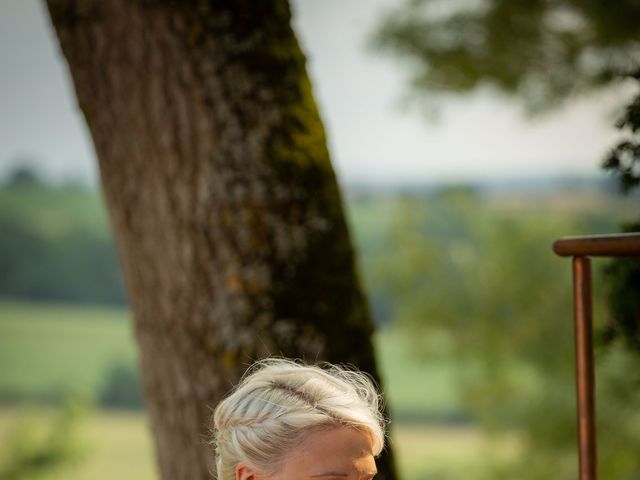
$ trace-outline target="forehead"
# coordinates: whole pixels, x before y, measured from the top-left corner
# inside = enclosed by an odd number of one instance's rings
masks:
[[[372,444],[370,436],[362,431],[354,428],[343,426],[339,426],[312,431],[308,434],[297,448],[290,452],[285,458],[281,470],[281,480],[320,479],[324,478],[339,477],[359,479],[365,477],[367,478],[376,473],[375,460],[372,453]]]

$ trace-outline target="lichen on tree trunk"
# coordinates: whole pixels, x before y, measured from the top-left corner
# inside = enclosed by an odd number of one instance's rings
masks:
[[[354,364],[378,377],[371,343],[372,323],[359,283],[337,183],[328,155],[324,131],[312,94],[303,57],[291,28],[289,6],[285,0],[268,1],[48,0],[50,14],[73,78],[80,107],[90,128],[99,161],[101,181],[118,247],[134,316],[144,387],[162,479],[210,479],[215,465],[207,441],[211,410],[252,360],[272,354]],[[379,463],[380,479],[394,478],[388,451]]]

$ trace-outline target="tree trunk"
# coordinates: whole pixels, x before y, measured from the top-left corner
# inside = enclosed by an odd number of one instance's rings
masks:
[[[80,107],[89,125],[99,161],[102,185],[118,247],[134,317],[144,389],[162,478],[168,480],[209,479],[215,469],[207,439],[212,409],[253,359],[274,355],[353,364],[377,377],[371,341],[372,323],[359,283],[336,180],[329,158],[323,128],[311,91],[304,60],[290,25],[290,11],[286,0],[171,1],[165,0],[48,0],[49,11],[72,75]],[[379,465],[381,479],[395,478],[388,452]]]

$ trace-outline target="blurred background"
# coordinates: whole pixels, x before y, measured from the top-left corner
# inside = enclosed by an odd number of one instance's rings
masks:
[[[632,1],[620,2],[617,13],[597,6],[605,2],[411,1],[294,0],[294,27],[307,57],[315,94],[329,135],[329,147],[341,187],[363,282],[377,323],[376,346],[393,421],[391,435],[403,480],[576,478],[575,423],[570,263],[553,255],[550,244],[560,236],[638,230],[638,130],[640,122],[638,88],[640,8]],[[33,0],[0,0],[0,412],[0,479],[154,479],[152,447],[144,412],[126,295],[99,185],[96,157],[43,3]],[[598,416],[601,476],[610,480],[640,480],[640,343],[637,263],[602,261],[594,262]]]

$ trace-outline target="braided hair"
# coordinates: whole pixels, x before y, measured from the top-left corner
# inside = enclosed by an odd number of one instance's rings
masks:
[[[267,475],[272,475],[279,470],[285,453],[300,444],[304,436],[315,429],[337,426],[348,426],[362,430],[371,437],[374,456],[378,456],[384,447],[385,433],[385,420],[381,410],[381,398],[369,376],[364,373],[329,364],[318,366],[307,365],[290,360],[273,358],[259,361],[250,367],[234,390],[218,404],[214,413],[213,444],[216,457],[217,475],[218,480],[235,480],[235,466],[242,462]]]

